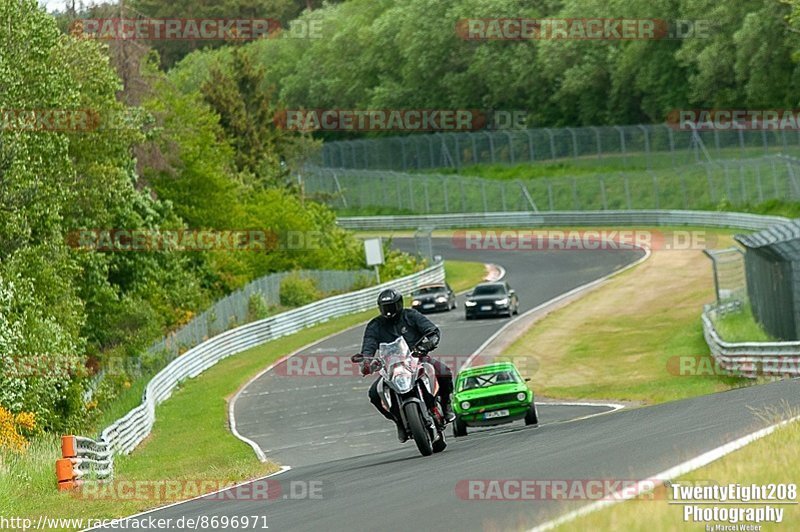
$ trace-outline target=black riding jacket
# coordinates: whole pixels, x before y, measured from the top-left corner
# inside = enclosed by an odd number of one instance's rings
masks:
[[[440,331],[431,321],[419,312],[413,309],[403,309],[397,321],[392,322],[381,316],[374,317],[366,326],[362,344],[361,353],[366,357],[373,357],[378,349],[380,343],[390,343],[396,340],[399,336],[403,336],[409,348],[413,349],[416,343],[425,336],[430,336],[432,350],[439,342]]]

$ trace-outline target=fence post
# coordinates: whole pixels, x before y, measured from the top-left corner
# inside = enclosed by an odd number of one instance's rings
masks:
[[[574,159],[578,159],[578,153],[577,138],[576,134],[572,128],[567,127],[566,129],[571,135],[573,142],[573,151]]]
[[[671,160],[671,165],[674,169],[676,165],[675,156],[674,135],[671,127],[667,125],[663,126],[666,128],[668,136],[669,145]]]
[[[491,162],[496,164],[495,153],[495,149],[492,135],[488,132],[484,132],[489,141],[490,151]]]
[[[706,163],[706,164],[702,165],[705,167],[707,180],[709,188],[709,195],[712,203],[717,203],[717,197],[715,188],[711,174],[710,165]]]
[[[406,147],[407,139],[401,137],[400,140],[401,151],[402,161],[402,170],[405,172],[407,169],[407,160]]]
[[[600,181],[601,197],[603,208],[603,210],[608,210],[606,191],[605,185],[604,176],[600,176],[599,181]]]
[[[727,196],[728,201],[732,201],[732,194],[729,177],[728,170],[728,162],[722,161],[725,184],[726,198]]]
[[[505,191],[505,183],[504,181],[500,181],[500,188],[501,196],[502,210],[503,212],[507,212],[506,196]]]
[[[554,138],[552,132],[549,128],[544,128],[544,131],[548,134],[549,138],[551,153],[551,159],[556,159],[555,151]]]
[[[637,126],[643,131],[645,144],[645,149],[647,161],[647,168],[652,170],[652,165],[650,148],[649,133],[647,128],[643,125]]]
[[[657,176],[648,170],[648,172],[651,176],[653,183],[654,189],[655,205],[655,209],[660,209],[660,198],[658,182]]]
[[[473,164],[478,164],[478,160],[476,139],[475,138],[477,134],[472,132],[468,134],[471,141],[472,149],[472,154]]]
[[[510,132],[506,131],[506,135],[508,139],[509,151],[509,158],[511,163],[514,163],[515,161],[514,153],[513,138]]]
[[[450,213],[449,203],[448,184],[449,180],[446,176],[442,176],[443,184],[444,207],[445,213]]]
[[[400,178],[399,174],[395,174],[396,194],[397,205],[397,209],[400,210],[402,209],[401,190],[400,182]]]
[[[632,204],[629,183],[629,179],[627,174],[622,174],[624,182],[624,186],[626,198],[627,209],[630,210],[632,209]]]
[[[485,212],[489,212],[486,193],[485,182],[484,180],[481,180],[481,191],[483,207],[483,211]]]
[[[756,182],[758,194],[758,199],[759,203],[763,202],[764,200],[762,185],[762,181],[760,169],[760,165],[756,165]]]
[[[526,129],[526,134],[528,138],[529,156],[529,161],[533,162],[535,159],[535,153],[533,140],[532,131],[528,129],[527,131]]]
[[[591,129],[595,132],[597,151],[597,158],[600,159],[601,157],[601,139],[600,135],[599,130],[597,127],[591,126]]]
[[[522,181],[518,181],[519,184],[522,190],[524,196],[530,205],[532,209],[534,212],[538,212],[538,209],[527,188]]]
[[[577,179],[573,177],[572,182],[572,188],[574,207],[575,211],[580,210],[580,204],[578,199],[577,190]]]
[[[625,144],[624,132],[622,128],[618,126],[612,126],[619,132],[620,138],[620,149],[622,154],[625,167],[629,166],[628,165],[626,145]]]

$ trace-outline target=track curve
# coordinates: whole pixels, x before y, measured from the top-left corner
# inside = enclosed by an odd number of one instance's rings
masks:
[[[136,518],[195,518],[203,516],[262,516],[271,530],[424,530],[443,527],[460,530],[518,530],[537,525],[585,503],[543,500],[510,502],[465,500],[461,485],[468,479],[643,479],[769,424],[758,412],[781,402],[796,409],[800,404],[800,380],[784,381],[643,408],[621,410],[602,416],[583,418],[588,414],[602,411],[602,407],[540,406],[541,427],[527,428],[520,424],[482,430],[451,442],[445,453],[428,458],[419,457],[412,443],[401,446],[395,441],[393,427],[374,412],[366,399],[367,380],[349,377],[287,377],[269,371],[246,387],[235,407],[238,430],[262,446],[268,457],[293,468],[276,477],[249,483],[244,492],[238,489],[152,511]],[[518,291],[523,311],[580,285],[623,267],[641,256],[640,252],[546,252],[494,254],[490,257],[475,252],[450,249],[448,240],[435,240],[435,251],[446,258],[495,262],[506,268],[510,284]],[[434,321],[443,329],[443,342],[436,354],[468,355],[507,320],[465,321],[461,311],[434,315]],[[302,356],[348,355],[360,346],[361,326],[312,345]],[[317,497],[291,497],[292,486],[317,486]],[[264,501],[247,495],[268,490],[279,494]],[[397,243],[408,250],[412,243],[403,240]]]

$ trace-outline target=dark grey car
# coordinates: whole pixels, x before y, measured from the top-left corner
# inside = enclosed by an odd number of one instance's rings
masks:
[[[465,313],[466,319],[483,316],[510,316],[519,312],[519,300],[514,290],[510,288],[507,282],[489,282],[478,284],[471,293],[467,294],[467,298],[465,304]]]
[[[412,292],[412,297],[411,308],[421,312],[442,311],[447,311],[456,308],[456,297],[454,292],[447,283],[441,283],[424,286]]]

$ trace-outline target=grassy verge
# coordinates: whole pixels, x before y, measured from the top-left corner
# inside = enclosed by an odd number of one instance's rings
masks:
[[[800,423],[795,422],[762,439],[755,442],[705,467],[679,478],[675,482],[698,482],[725,485],[732,483],[743,485],[755,484],[759,485],[796,483],[800,477],[800,468],[793,452],[787,450],[800,448]],[[561,525],[557,530],[563,531],[582,530],[644,530],[657,532],[688,529],[701,530],[706,529],[702,523],[683,522],[683,505],[669,504],[672,496],[667,492],[667,499],[655,500],[634,500],[612,506]],[[774,505],[784,510],[782,524],[767,523],[760,529],[764,532],[775,530],[792,530],[800,520],[800,505]],[[732,505],[733,507],[756,508],[765,505]]]
[[[288,353],[331,334],[364,321],[375,314],[372,310],[332,320],[281,339],[266,343],[222,361],[195,379],[188,380],[166,401],[157,408],[157,421],[150,437],[130,456],[117,458],[115,462],[115,480],[106,490],[58,493],[55,486],[54,462],[61,456],[59,438],[49,435],[35,440],[26,454],[9,457],[0,462],[0,515],[38,519],[38,516],[82,518],[109,518],[127,515],[173,501],[152,497],[130,497],[121,487],[123,483],[143,481],[151,487],[161,480],[186,480],[190,486],[193,482],[210,481],[224,485],[262,476],[278,469],[274,463],[259,463],[250,447],[233,436],[229,431],[227,421],[227,402],[236,390],[266,366]],[[482,263],[447,263],[447,277],[452,286],[464,287],[474,285],[482,279],[484,272]]]
[[[715,322],[715,326],[722,339],[729,342],[765,342],[776,341],[776,339],[770,336],[755,319],[750,306],[746,305],[741,311],[726,314],[718,318]]]
[[[614,278],[600,289],[545,317],[507,349],[506,355],[530,357],[534,360],[527,366],[539,368],[533,376],[533,385],[539,394],[552,397],[613,399],[655,403],[715,392],[749,384],[747,379],[701,375],[678,375],[680,357],[709,357],[698,316],[703,304],[713,299],[710,263],[700,250],[686,251],[654,251],[650,259],[637,267]],[[722,247],[730,243],[730,237],[718,236],[717,246]]]
[[[486,272],[484,264],[477,262],[453,261],[447,260],[445,264],[446,277],[451,287],[456,293],[470,288],[482,280]]]

